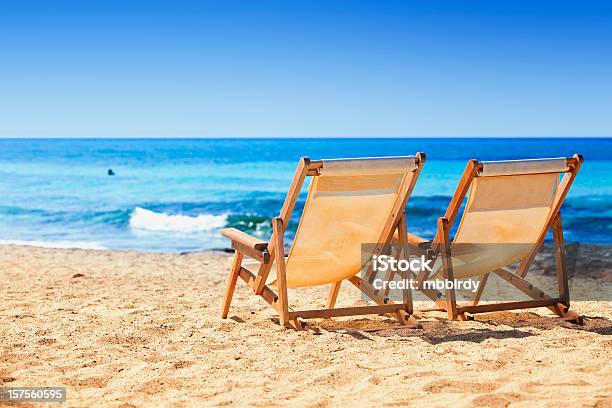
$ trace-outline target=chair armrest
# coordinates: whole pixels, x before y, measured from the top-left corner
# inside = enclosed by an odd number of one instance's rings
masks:
[[[252,236],[246,233],[234,228],[225,228],[220,231],[222,235],[234,241],[251,248],[260,251],[267,249],[268,243]]]
[[[227,228],[220,231],[223,236],[231,239],[232,243],[232,248],[241,253],[266,264],[269,261],[270,257],[268,250],[268,243],[254,237],[235,228]]]

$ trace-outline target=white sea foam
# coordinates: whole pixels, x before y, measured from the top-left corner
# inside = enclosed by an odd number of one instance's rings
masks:
[[[7,245],[28,246],[44,248],[65,249],[76,249],[99,250],[107,250],[108,248],[96,242],[80,241],[45,241],[33,240],[29,241],[23,240],[0,240],[0,245]]]
[[[165,213],[159,213],[142,208],[136,207],[132,213],[129,223],[132,229],[139,230],[190,233],[214,230],[225,226],[227,221],[227,215],[223,215],[201,214],[194,217],[183,215],[169,215]]]

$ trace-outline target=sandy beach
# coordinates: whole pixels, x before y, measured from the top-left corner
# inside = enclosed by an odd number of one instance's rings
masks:
[[[611,406],[612,301],[575,301],[572,308],[587,317],[584,326],[576,326],[555,317],[545,309],[476,315],[476,321],[449,322],[438,312],[418,313],[423,329],[394,329],[394,320],[380,316],[312,322],[320,333],[298,332],[276,325],[271,308],[253,295],[239,281],[228,320],[218,318],[230,255],[225,253],[161,254],[1,246],[0,255],[2,349],[0,353],[0,386],[67,386],[67,402],[63,406],[295,406],[454,406]],[[324,307],[326,287],[289,292],[290,303],[297,306]],[[343,287],[337,304],[353,305],[360,298],[353,288]]]

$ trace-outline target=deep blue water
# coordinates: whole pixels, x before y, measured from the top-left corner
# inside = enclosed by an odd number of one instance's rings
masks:
[[[433,235],[436,218],[443,214],[468,159],[493,160],[569,156],[575,153],[582,153],[586,160],[562,210],[567,241],[612,243],[612,139],[576,139],[219,139],[75,139],[0,140],[0,242],[33,242],[38,245],[91,247],[156,251],[178,251],[225,247],[228,243],[217,233],[222,226],[235,226],[266,238],[270,232],[270,218],[278,213],[299,157],[305,155],[313,159],[369,156],[406,155],[421,151],[427,153],[427,162],[408,206],[409,230],[428,237]],[[296,209],[299,214],[305,197],[301,196]],[[289,234],[293,233],[297,220],[295,216]],[[115,176],[106,175],[109,168],[113,169]]]

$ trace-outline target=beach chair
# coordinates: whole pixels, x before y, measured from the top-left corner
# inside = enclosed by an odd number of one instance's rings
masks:
[[[303,319],[375,314],[391,314],[403,325],[413,327],[419,326],[413,316],[412,301],[408,292],[401,303],[390,302],[358,275],[371,259],[363,259],[362,244],[374,244],[370,256],[378,255],[398,231],[407,249],[405,206],[425,162],[425,154],[419,153],[414,156],[324,160],[312,161],[305,157],[301,158],[279,216],[272,219],[272,237],[268,243],[233,228],[223,229],[220,233],[231,240],[231,246],[235,250],[221,310],[221,318],[227,317],[237,279],[242,278],[255,294],[261,297],[277,311],[282,325],[300,330],[307,327]],[[286,289],[331,284],[327,300],[327,308],[314,310],[294,310],[290,308]],[[285,242],[283,237],[297,199],[306,177],[312,177],[302,215],[288,257],[285,259]],[[346,280],[361,290],[376,305],[334,308],[342,280]],[[256,263],[243,262],[244,257],[252,258]],[[275,271],[276,279],[271,280],[270,271]]]
[[[546,307],[565,319],[581,324],[582,318],[570,309],[569,286],[560,209],[583,161],[583,156],[575,155],[570,158],[565,158],[484,162],[470,160],[444,216],[438,219],[436,236],[431,242],[409,233],[408,238],[411,248],[418,248],[428,253],[435,262],[431,272],[420,272],[416,278],[419,289],[438,304],[438,310],[446,311],[450,319],[468,319],[470,313],[477,313],[526,308]],[[551,227],[555,246],[555,257],[558,288],[558,295],[551,297],[526,280],[525,276]],[[488,279],[493,273],[532,299],[530,300],[479,304]],[[444,294],[431,289],[425,290],[425,281],[433,279],[445,279],[450,280],[479,277],[480,284],[470,303],[459,305],[456,300],[455,288],[443,289]],[[469,194],[458,229],[451,243],[449,233],[469,189]],[[511,271],[507,267],[518,262],[518,269]]]

